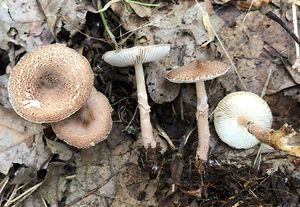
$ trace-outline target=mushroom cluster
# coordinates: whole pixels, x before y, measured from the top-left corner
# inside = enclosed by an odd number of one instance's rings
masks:
[[[64,140],[71,145],[80,148],[85,148],[93,145],[105,139],[110,131],[112,124],[111,114],[112,110],[106,97],[97,91],[93,87],[94,76],[89,63],[86,58],[74,50],[62,44],[53,44],[40,47],[24,55],[11,72],[8,84],[8,92],[10,101],[17,114],[29,121],[37,123],[52,123],[53,128],[59,138]]]

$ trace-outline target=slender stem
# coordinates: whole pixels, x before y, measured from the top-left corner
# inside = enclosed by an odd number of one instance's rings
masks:
[[[248,132],[255,136],[257,139],[264,143],[269,145],[278,150],[280,150],[292,155],[299,157],[300,157],[300,145],[291,143],[296,141],[294,139],[300,140],[298,136],[296,139],[297,135],[296,133],[292,127],[286,124],[284,124],[279,130],[273,131],[275,130],[263,129],[262,127],[255,123],[250,121],[243,117],[239,117],[238,122],[243,126],[247,128]]]
[[[296,4],[293,3],[292,6],[293,22],[294,32],[297,37],[299,37],[298,34],[298,30],[297,15],[297,8]],[[299,52],[299,45],[296,41],[295,43],[296,53],[296,57],[298,58],[300,53]]]
[[[150,106],[148,105],[148,101],[146,89],[145,84],[144,73],[143,68],[141,63],[135,65],[135,72],[137,88],[138,103],[140,114],[140,121],[143,144],[146,149],[150,146],[151,148],[155,148],[156,146],[156,142],[153,135],[153,129],[151,124],[150,115]]]
[[[207,96],[206,94],[204,81],[199,81],[197,82],[196,82],[197,102],[197,110],[196,115],[198,130],[198,145],[196,153],[196,159],[199,159],[205,161],[207,160],[208,156],[209,147],[210,139],[209,125],[208,118],[208,111]]]

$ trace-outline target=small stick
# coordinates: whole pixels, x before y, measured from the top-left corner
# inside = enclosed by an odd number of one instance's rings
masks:
[[[300,45],[300,41],[299,39],[291,29],[287,27],[289,26],[286,25],[286,23],[284,23],[282,19],[281,19],[275,14],[271,11],[270,11],[265,14],[267,17],[281,25],[283,29],[285,29],[288,34]]]
[[[297,8],[296,4],[293,3],[292,6],[293,22],[294,32],[297,37],[299,36],[298,34],[298,30],[297,15]],[[300,53],[299,50],[300,52],[299,48],[299,44],[297,43],[295,43],[296,53],[296,57],[298,58]]]

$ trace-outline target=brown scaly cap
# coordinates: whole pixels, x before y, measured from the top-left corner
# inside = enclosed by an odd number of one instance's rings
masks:
[[[170,81],[176,83],[193,83],[201,80],[205,81],[206,80],[210,80],[218,77],[224,74],[229,70],[230,66],[222,62],[218,61],[204,61],[198,60],[196,61],[191,63],[183,66],[177,69],[171,70],[171,71],[167,73],[166,78]]]
[[[63,140],[70,145],[79,148],[86,148],[91,147],[100,142],[106,139],[112,127],[113,122],[111,116],[112,109],[108,100],[102,93],[98,92],[93,88],[92,92],[84,106],[78,111],[72,115],[68,118],[59,122],[53,123],[51,124],[54,131],[58,138]]]
[[[46,123],[59,121],[68,117],[80,109],[90,94],[93,84],[93,73],[89,63],[86,58],[74,50],[61,44],[51,44],[53,45],[42,46],[23,56],[11,73],[8,84],[8,90],[10,101],[15,111],[23,118],[32,122],[41,123]]]

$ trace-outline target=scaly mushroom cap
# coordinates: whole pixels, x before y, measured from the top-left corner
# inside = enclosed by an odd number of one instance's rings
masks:
[[[250,148],[254,146],[259,143],[255,136],[249,133],[246,127],[241,124],[241,121],[249,121],[253,122],[258,125],[264,129],[270,129],[272,124],[272,114],[270,109],[267,103],[261,98],[257,95],[253,93],[249,92],[235,92],[228,95],[219,102],[214,112],[214,124],[216,131],[219,136],[221,140],[230,146],[237,149],[245,149]]]
[[[42,46],[23,56],[11,73],[8,84],[8,90],[10,101],[15,111],[23,118],[32,122],[41,123],[46,123],[59,121],[68,117],[80,109],[90,94],[93,84],[93,73],[89,63],[86,58],[74,50],[61,44],[51,44],[53,45]]]
[[[222,62],[218,61],[206,61],[198,60],[188,64],[176,69],[174,69],[167,73],[166,78],[170,81],[176,83],[193,83],[201,80],[205,81],[206,80],[210,80],[218,77],[224,74],[229,70],[230,66]]]
[[[160,59],[168,54],[170,50],[170,45],[166,44],[162,44],[160,45],[138,46],[130,48],[118,50],[110,51],[106,52],[103,56],[104,61],[108,63],[113,66],[119,67],[123,67],[132,66],[139,63],[144,63],[149,62],[156,61]]]
[[[108,100],[103,94],[97,91],[93,88],[92,92],[84,106],[78,111],[72,115],[68,118],[59,122],[53,123],[51,124],[54,131],[58,138],[63,140],[70,145],[79,148],[86,148],[91,147],[100,142],[106,139],[112,127],[112,120],[111,115],[112,109]]]

